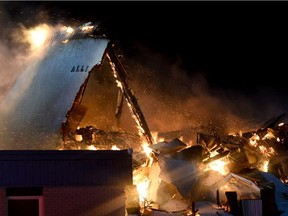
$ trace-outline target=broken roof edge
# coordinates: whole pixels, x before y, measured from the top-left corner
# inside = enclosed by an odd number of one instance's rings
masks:
[[[96,68],[94,67],[100,67],[103,63],[103,62],[106,57],[107,50],[111,45],[108,44],[112,43],[108,38],[104,37],[99,37],[88,35],[90,36],[87,36],[79,39],[91,38],[89,39],[102,39],[107,41],[106,46],[102,54],[101,58],[98,62],[94,64],[88,72],[88,74],[79,88],[78,92],[76,94],[72,104],[66,113],[63,119],[62,125],[61,124],[60,129],[63,125],[63,124],[67,124],[69,120],[68,119],[70,114],[75,106],[80,105],[84,94],[86,89],[87,84],[92,71]],[[76,40],[80,38],[75,38],[72,40]]]
[[[245,178],[233,173],[229,173],[226,177],[219,181],[213,184],[211,187],[216,188],[220,186],[222,186],[227,182],[234,177],[235,178],[237,179],[246,185],[254,189],[259,192],[260,192],[260,188],[253,182]]]

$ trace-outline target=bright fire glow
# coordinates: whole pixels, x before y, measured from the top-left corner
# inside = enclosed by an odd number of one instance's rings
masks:
[[[262,164],[259,168],[261,171],[268,172],[268,168],[269,162],[270,157],[277,154],[277,152],[273,149],[275,148],[271,147],[268,148],[262,145],[259,145],[259,149],[261,153],[264,157],[265,159],[262,163]]]
[[[194,213],[190,210],[191,211],[187,212],[187,216],[202,216],[198,213]]]
[[[156,143],[165,141],[165,139],[160,137],[158,137],[158,132],[156,131],[152,131],[151,134],[153,141],[153,143]]]
[[[97,150],[97,148],[93,145],[89,145],[89,147],[88,145],[86,149],[89,150]]]
[[[209,170],[213,170],[220,173],[222,175],[227,175],[229,172],[228,167],[227,169],[226,164],[228,163],[223,160],[222,160],[218,159],[220,160],[216,160],[212,162],[210,162],[207,166],[206,171]]]
[[[80,28],[82,29],[80,30],[84,31],[88,31],[94,28],[94,26],[84,26]]]
[[[268,170],[269,160],[265,160],[267,161],[264,161],[262,167],[259,168],[260,170],[264,172],[268,172]]]
[[[273,147],[266,148],[265,146],[261,145],[260,144],[259,148],[261,152],[266,158],[270,158],[272,156],[276,154],[276,152]]]
[[[212,158],[220,153],[216,152],[218,151],[213,151],[211,152],[210,153],[210,157]]]
[[[120,148],[119,148],[115,145],[114,144],[111,148],[111,150],[120,150]]]
[[[68,43],[70,41],[67,39],[63,41],[61,42],[63,43]]]
[[[139,194],[139,198],[140,206],[143,207],[145,206],[145,201],[147,200],[148,194],[148,190],[150,183],[150,181],[146,176],[142,181],[138,182],[137,186],[137,190]]]
[[[152,151],[152,150],[147,143],[143,143],[142,146],[143,150],[147,157],[146,165],[145,163],[143,166],[151,167],[153,162]]]
[[[257,147],[258,143],[258,142],[260,139],[260,138],[257,134],[253,134],[253,136],[249,138],[249,144],[254,147]]]
[[[137,117],[133,112],[133,110],[132,106],[127,98],[125,98],[130,111],[132,115],[132,118],[135,120],[139,135],[142,137],[145,133],[145,132],[140,123]],[[109,55],[107,53],[106,55],[109,61],[109,63],[113,71],[113,74],[115,78],[117,86],[118,87],[122,90],[123,93],[124,91],[123,85],[121,81],[122,80],[119,80],[116,69],[115,65],[112,61]]]
[[[50,30],[48,26],[49,25],[43,24],[38,26],[37,26],[31,29],[28,29],[24,30],[24,35],[31,46],[31,49],[34,50],[38,49],[44,46],[45,43],[49,35]]]
[[[66,33],[71,34],[75,31],[74,30],[72,27],[65,27],[65,29]]]
[[[142,145],[143,151],[147,157],[146,163],[145,163],[136,170],[133,171],[133,184],[137,186],[137,190],[139,195],[139,203],[140,207],[144,208],[146,204],[148,196],[150,183],[151,182],[148,177],[150,168],[153,162],[153,159],[151,155],[152,154],[152,150],[147,143],[143,143]]]
[[[263,140],[266,139],[272,139],[276,138],[274,134],[273,135],[273,131],[269,130],[268,130],[266,135],[262,138]]]

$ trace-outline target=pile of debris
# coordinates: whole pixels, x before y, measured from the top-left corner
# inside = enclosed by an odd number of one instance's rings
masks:
[[[288,124],[283,123],[285,113],[268,121],[257,130],[248,132],[222,136],[215,133],[209,134],[197,132],[197,145],[188,146],[178,138],[168,141],[159,142],[149,146],[151,150],[147,158],[138,156],[144,152],[133,152],[135,163],[143,165],[135,168],[134,172],[135,182],[137,186],[145,182],[146,188],[145,193],[140,194],[139,213],[135,212],[135,206],[127,212],[131,214],[152,215],[205,215],[205,208],[210,204],[210,212],[232,215],[247,215],[251,211],[260,215],[279,215],[288,211],[288,189],[287,185],[288,179],[287,159],[286,155],[288,148],[287,138]],[[203,206],[203,202],[209,202]]]
[[[288,212],[288,189],[287,185],[288,179],[287,157],[288,145],[288,124],[283,122],[286,114],[282,114],[268,121],[257,130],[243,133],[230,134],[225,136],[214,133],[196,132],[196,144],[188,145],[182,141],[180,136],[167,141],[157,142],[153,144],[144,144],[140,136],[132,133],[117,131],[106,131],[90,126],[79,128],[70,140],[66,140],[66,148],[77,149],[88,147],[95,150],[108,149],[133,149],[133,180],[134,184],[132,188],[127,188],[127,215],[204,215],[207,211],[224,215],[243,215],[245,211],[259,211],[264,215],[278,215],[282,212]]]

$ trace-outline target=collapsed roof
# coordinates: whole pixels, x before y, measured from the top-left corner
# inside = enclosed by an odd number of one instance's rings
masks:
[[[46,41],[46,45],[36,61],[31,62],[18,78],[13,86],[2,101],[0,106],[1,116],[5,129],[0,131],[2,138],[1,149],[55,149],[60,141],[65,141],[66,132],[75,131],[85,116],[86,124],[81,126],[96,125],[103,129],[113,130],[117,126],[119,129],[119,119],[123,112],[123,97],[125,97],[139,126],[144,129],[143,134],[151,144],[151,137],[148,126],[133,93],[129,88],[125,81],[126,77],[126,73],[117,56],[112,49],[112,43],[109,39],[91,34],[87,34],[83,29],[89,29],[91,22],[80,27],[72,34],[66,35],[61,32],[56,33]],[[112,117],[109,119],[98,118],[103,110],[110,113]],[[101,75],[100,81],[95,79],[101,71],[105,73]],[[95,107],[95,103],[102,104],[100,108]],[[103,98],[103,91],[109,92]],[[104,86],[104,90],[96,86]],[[111,76],[104,75],[109,72]],[[106,67],[104,64],[104,58],[106,62]],[[115,81],[118,81],[118,88]],[[108,61],[109,71],[107,68]],[[69,125],[68,131],[66,126]],[[97,118],[95,112],[97,112]]]

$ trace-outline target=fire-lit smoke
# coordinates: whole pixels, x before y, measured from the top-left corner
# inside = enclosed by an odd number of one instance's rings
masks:
[[[196,131],[204,131],[205,129],[216,132],[219,134],[225,134],[235,132],[252,130],[259,127],[264,121],[273,116],[282,112],[283,108],[281,104],[281,100],[277,101],[277,97],[270,101],[270,95],[274,92],[265,92],[264,90],[257,92],[253,92],[248,96],[236,91],[225,90],[225,88],[215,87],[212,88],[205,74],[205,71],[192,72],[181,69],[181,59],[169,59],[158,53],[154,53],[140,46],[138,52],[141,53],[141,57],[131,57],[131,62],[127,61],[127,67],[133,78],[132,84],[146,118],[151,130],[156,131],[172,131],[190,127]],[[169,44],[167,44],[167,49],[169,48]]]
[[[0,72],[0,77],[1,81],[0,86],[0,102],[4,96],[15,82],[17,78],[31,62],[34,62],[44,54],[39,55],[39,52],[44,44],[48,36],[53,34],[53,32],[58,30],[64,26],[62,23],[72,23],[66,18],[68,13],[56,8],[49,10],[44,6],[47,4],[41,4],[41,2],[25,2],[25,5],[21,2],[0,2],[0,57],[0,61],[2,64]]]
[[[48,25],[46,24],[42,24],[30,29],[23,28],[24,37],[23,39],[25,39],[30,46],[32,51],[39,49],[41,49],[45,44],[45,43],[50,36],[51,38],[50,33],[51,31]]]
[[[22,25],[20,25],[12,31],[10,31],[11,35],[8,37],[12,39],[14,45],[16,46],[11,46],[12,42],[9,44],[5,44],[4,42],[0,42],[0,51],[1,49],[0,58],[1,62],[5,62],[5,70],[0,70],[0,77],[3,81],[0,85],[0,97],[4,98],[1,102],[0,106],[1,114],[7,113],[7,112],[12,110],[17,104],[18,98],[21,98],[21,94],[28,88],[37,72],[38,63],[44,58],[48,51],[47,40],[53,36],[53,34],[61,28],[59,26],[53,27],[46,24],[41,24],[33,27],[27,28]],[[12,86],[18,90],[16,91],[10,92]],[[21,76],[22,76],[22,79],[18,79]],[[18,82],[16,82],[17,78]]]

